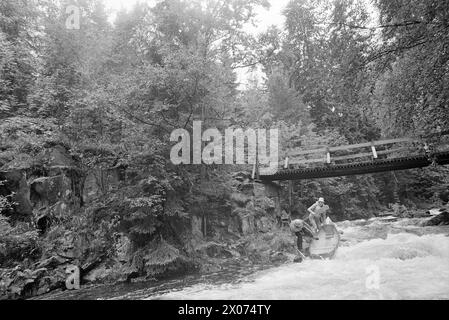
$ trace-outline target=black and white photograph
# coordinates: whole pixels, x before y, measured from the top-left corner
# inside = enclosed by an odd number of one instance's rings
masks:
[[[167,318],[192,319],[271,319],[280,312],[280,304],[298,311],[306,300],[334,301],[339,300],[449,300],[449,0],[0,0],[0,300],[0,304],[17,300],[80,300],[148,300],[141,307],[162,306]],[[329,312],[335,309],[314,304],[313,313]]]

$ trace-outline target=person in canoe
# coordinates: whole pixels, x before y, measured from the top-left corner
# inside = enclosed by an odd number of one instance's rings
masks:
[[[309,220],[314,231],[317,232],[321,226],[326,220],[326,213],[329,209],[329,206],[324,204],[324,198],[320,197],[317,202],[316,202],[311,206],[308,208],[309,216]]]
[[[292,232],[296,235],[297,239],[296,243],[300,256],[294,261],[301,262],[304,257],[308,255],[308,246],[303,251],[303,239],[309,245],[312,239],[316,237],[310,226],[304,221],[300,219],[294,219],[290,224],[290,228]]]

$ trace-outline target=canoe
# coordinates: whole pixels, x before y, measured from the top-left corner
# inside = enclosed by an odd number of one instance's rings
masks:
[[[332,258],[335,254],[340,242],[340,235],[334,224],[326,224],[321,227],[317,235],[317,239],[313,239],[310,244],[309,250],[311,258],[319,259]]]

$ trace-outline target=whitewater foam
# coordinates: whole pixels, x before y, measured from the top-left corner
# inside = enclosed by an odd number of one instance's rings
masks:
[[[449,238],[443,234],[432,234],[421,236],[405,232],[393,234],[388,234],[386,238],[366,239],[355,244],[339,248],[336,257],[332,260],[307,260],[300,264],[290,264],[260,272],[237,284],[211,285],[207,286],[200,284],[177,291],[158,296],[164,299],[449,299]],[[374,289],[367,287],[368,270],[373,268],[378,271],[379,280],[378,287]],[[365,227],[362,223],[358,230],[353,224],[345,226],[345,234],[349,232],[356,236]]]

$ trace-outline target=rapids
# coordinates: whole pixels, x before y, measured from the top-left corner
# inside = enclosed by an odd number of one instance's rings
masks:
[[[228,300],[233,299],[449,299],[449,226],[427,227],[422,226],[425,219],[403,219],[392,221],[376,218],[368,220],[345,221],[337,223],[337,228],[344,232],[336,256],[331,260],[306,260],[302,263],[287,263],[278,267],[258,268],[253,266],[239,267],[210,275],[194,276],[172,280],[156,285],[143,284],[102,286],[43,297],[45,299],[220,299]]]
[[[243,282],[231,284],[211,285],[198,284],[181,290],[144,298],[175,299],[449,299],[449,239],[447,227],[420,227],[420,219],[405,219],[394,222],[386,222],[376,219],[369,220],[347,221],[336,224],[344,233],[341,244],[334,259],[330,260],[307,260],[299,264],[293,263],[259,272],[248,277]]]

